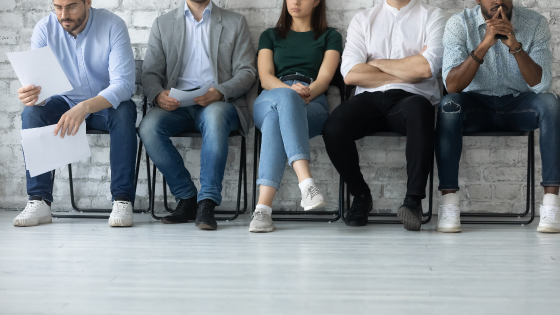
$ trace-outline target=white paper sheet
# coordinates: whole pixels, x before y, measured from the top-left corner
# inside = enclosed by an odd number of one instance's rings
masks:
[[[91,156],[91,153],[86,134],[86,125],[84,121],[80,127],[78,133],[72,137],[67,135],[61,140],[60,133],[56,136],[53,135],[56,124],[44,127],[21,130],[21,136],[26,166],[32,178],[36,176],[77,161],[85,159]]]
[[[64,72],[50,48],[47,46],[35,50],[6,53],[7,56],[19,80],[23,86],[35,85],[41,87],[41,91],[38,99],[36,103],[38,104],[50,97],[65,92],[72,90],[73,88]]]
[[[172,88],[168,96],[180,101],[180,107],[183,107],[197,105],[193,100],[195,98],[203,95],[207,93],[212,86],[213,88],[213,83],[210,83],[205,86],[197,90],[188,92],[183,91]]]

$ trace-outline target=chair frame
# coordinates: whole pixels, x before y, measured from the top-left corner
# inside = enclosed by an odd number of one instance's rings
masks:
[[[214,210],[215,214],[232,214],[232,217],[216,217],[215,220],[228,221],[235,220],[239,215],[245,213],[247,208],[247,176],[246,153],[246,137],[242,135],[239,131],[234,131],[229,134],[229,137],[241,136],[241,153],[239,167],[238,187],[236,210]],[[160,221],[163,217],[155,215],[155,205],[154,207],[155,199],[156,177],[157,168],[154,163],[150,193],[150,206],[151,216],[155,219]],[[162,176],[163,195],[164,201],[164,207],[168,212],[172,213],[174,210],[168,207],[167,196],[166,181],[164,176]],[[202,138],[202,133],[180,133],[172,137],[193,138]],[[241,190],[243,186],[243,191],[244,205],[241,210]]]
[[[100,209],[96,208],[82,209],[78,208],[75,201],[74,185],[71,162],[68,166],[69,177],[70,197],[72,208],[76,211],[90,213],[110,213],[113,209]],[[52,214],[52,218],[77,218],[100,219],[108,219],[109,215],[87,215],[79,214],[81,215],[69,214]],[[135,189],[136,191],[138,179],[142,149],[142,143],[140,139],[137,154],[135,173]],[[135,81],[136,85],[141,85],[140,77],[142,72],[142,68],[143,60],[135,60],[136,73],[136,77]],[[90,135],[109,134],[109,132],[107,131],[95,129],[87,129],[86,134]],[[147,168],[148,186],[150,182],[150,172],[147,152],[146,154]],[[143,118],[146,113],[147,98],[144,94],[143,101]],[[150,211],[149,207],[148,209],[141,209],[133,210],[134,213],[146,213]],[[55,177],[55,169],[52,172],[52,178],[53,184]],[[151,199],[151,191],[149,191],[149,199]]]
[[[298,210],[294,211],[284,210],[274,210],[272,215],[273,215],[275,221],[293,221],[316,222],[329,222],[329,223],[338,221],[342,216],[340,204],[338,210],[330,211],[302,211]],[[254,212],[257,202],[256,196],[257,192],[257,183],[258,164],[260,157],[262,134],[255,126],[254,130],[255,134],[254,140],[253,173],[252,194],[253,192],[252,208],[252,212]],[[339,65],[329,86],[334,86],[338,88],[340,93],[341,101],[344,101],[345,89],[346,91],[344,80],[341,74]],[[316,216],[334,216],[334,218],[313,218],[303,217],[287,218],[277,217],[278,215],[299,216],[307,216],[311,215]],[[258,94],[260,95],[263,90],[260,80],[258,82]]]

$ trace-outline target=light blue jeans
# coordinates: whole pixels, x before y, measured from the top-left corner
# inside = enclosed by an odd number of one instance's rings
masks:
[[[138,133],[145,146],[150,158],[165,177],[171,192],[175,197],[177,201],[197,196],[197,202],[206,199],[210,199],[220,205],[222,200],[222,184],[228,153],[228,143],[229,133],[238,129],[240,125],[238,114],[233,104],[224,102],[216,102],[204,107],[199,105],[184,107],[180,107],[173,111],[167,111],[155,106],[143,119],[140,125]],[[169,138],[181,132],[202,132],[200,180],[201,188],[199,192],[191,179],[191,175],[185,166],[182,156]]]
[[[290,166],[295,161],[304,159],[310,161],[309,139],[320,135],[324,124],[328,118],[329,112],[327,101],[325,95],[318,96],[307,105],[295,90],[285,88],[279,88],[268,91],[263,91],[254,103],[253,117],[256,126],[262,133],[262,140],[258,179],[257,184],[279,189],[287,160]],[[303,82],[291,80],[283,82],[290,86],[297,83],[308,84]]]

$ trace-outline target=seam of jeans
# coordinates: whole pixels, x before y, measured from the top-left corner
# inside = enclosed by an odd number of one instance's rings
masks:
[[[306,160],[311,161],[311,159],[310,154],[300,153],[301,154],[296,154],[291,157],[288,159],[288,163],[290,167],[292,166],[293,162],[300,160]]]
[[[274,188],[278,190],[279,190],[280,186],[280,183],[277,183],[271,180],[262,178],[259,178],[257,181],[257,185],[262,185]]]

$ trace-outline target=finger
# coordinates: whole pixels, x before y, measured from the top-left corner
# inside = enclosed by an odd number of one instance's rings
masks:
[[[499,17],[500,13],[501,6],[497,11],[492,18],[493,19],[497,19]]]
[[[23,104],[26,106],[34,106],[36,103],[38,99],[38,97],[36,97],[32,99],[28,102]]]
[[[28,86],[24,86],[19,88],[17,91],[19,94],[27,92],[36,88],[34,85],[30,85]]]
[[[36,96],[36,95],[40,94],[40,88],[38,88],[22,93],[20,93],[18,97],[19,97],[20,101],[21,100],[28,97],[32,96]]]
[[[503,10],[503,8],[504,7],[500,6],[499,11],[501,15],[502,20],[509,21],[506,16]]]
[[[76,122],[73,129],[72,136],[76,135],[79,130],[81,124],[77,122]]]
[[[72,135],[73,131],[74,127],[75,129],[75,124],[74,122],[70,122],[69,121],[68,126],[66,134],[67,135],[69,136]]]
[[[164,95],[164,100],[169,103],[172,104],[178,104],[179,102],[179,101],[173,98],[168,96],[169,95]]]
[[[59,132],[60,130],[62,133],[62,128],[64,125],[64,121],[62,117],[57,124],[54,130],[53,134],[56,136]]]

